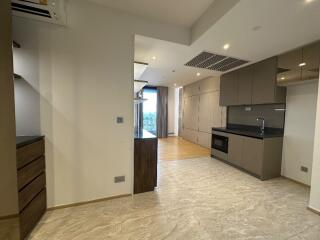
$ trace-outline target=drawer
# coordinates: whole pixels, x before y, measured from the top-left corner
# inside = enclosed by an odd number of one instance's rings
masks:
[[[17,168],[19,169],[23,167],[29,163],[43,155],[44,155],[45,148],[44,144],[44,140],[43,139],[41,140],[28,145],[22,147],[17,149]]]
[[[44,156],[42,156],[19,170],[18,171],[18,189],[20,190],[34,179],[40,175],[45,169],[45,160]]]
[[[20,211],[25,208],[38,193],[45,188],[46,183],[45,174],[43,173],[35,179],[29,184],[20,192],[19,193],[19,209]]]
[[[36,225],[41,218],[45,212],[47,207],[46,198],[46,189],[43,189],[27,206],[20,214],[20,238],[22,239],[26,239],[26,238],[30,233]]]

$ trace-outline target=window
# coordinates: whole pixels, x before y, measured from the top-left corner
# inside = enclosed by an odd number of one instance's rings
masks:
[[[154,134],[155,136],[157,133],[157,89],[155,88],[144,88],[143,93],[143,98],[148,100],[143,102],[143,128],[148,131]]]

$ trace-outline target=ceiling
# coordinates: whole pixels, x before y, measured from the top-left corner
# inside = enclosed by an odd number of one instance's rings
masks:
[[[229,11],[213,25],[196,41],[189,46],[182,45],[142,36],[136,36],[135,43],[135,60],[149,63],[149,66],[141,78],[150,82],[150,84],[157,85],[173,86],[175,83],[179,86],[184,85],[205,77],[212,76],[217,76],[222,73],[209,70],[193,68],[184,66],[184,64],[203,51],[207,51],[237,58],[248,60],[253,63],[320,39],[319,23],[320,21],[320,0],[314,0],[308,3],[306,0],[242,0]],[[230,47],[227,51],[222,48],[225,43],[229,43]],[[149,4],[154,6],[155,2]],[[196,76],[198,72],[202,75]],[[151,58],[155,56],[155,61]],[[162,4],[167,1],[161,1]]]
[[[156,20],[162,22],[184,27],[191,27],[196,21],[206,10],[215,0],[89,0],[107,6],[107,7],[119,10],[136,15]]]

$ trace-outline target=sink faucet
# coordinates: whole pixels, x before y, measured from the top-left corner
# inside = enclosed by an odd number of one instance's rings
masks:
[[[261,121],[261,127],[260,125],[261,134],[263,134],[265,129],[265,119],[261,117],[259,117],[258,116],[257,121]]]

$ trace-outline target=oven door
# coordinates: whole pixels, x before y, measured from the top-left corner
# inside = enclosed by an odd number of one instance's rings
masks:
[[[226,153],[228,153],[228,137],[223,136],[215,134],[212,134],[212,148],[223,152]]]

